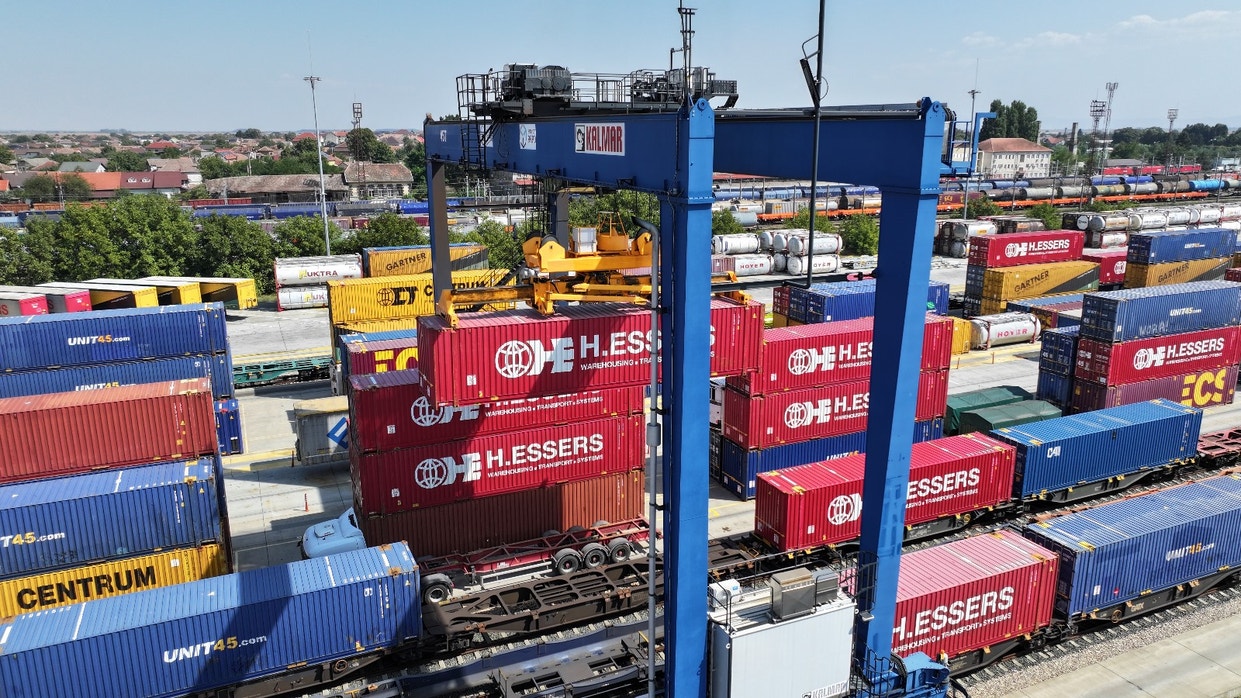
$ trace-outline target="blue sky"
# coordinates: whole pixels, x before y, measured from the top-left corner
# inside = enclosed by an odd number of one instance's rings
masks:
[[[374,128],[419,128],[426,113],[456,112],[455,76],[517,62],[564,65],[576,72],[620,72],[667,65],[669,47],[681,45],[675,0],[518,0],[345,2],[270,0],[185,2],[66,0],[4,3],[6,65],[0,72],[0,131],[129,129],[178,131],[299,130],[312,126],[310,93],[302,77],[311,73],[310,35],[322,128],[349,128],[351,103],[364,103],[364,125]],[[967,113],[977,60],[980,111],[993,99],[1021,99],[1038,109],[1044,127],[1089,126],[1089,100],[1105,97],[1105,82],[1118,82],[1111,125],[1164,125],[1168,107],[1180,108],[1179,126],[1199,121],[1241,127],[1241,92],[1236,75],[1236,41],[1241,35],[1241,4],[1225,1],[1040,1],[828,0],[825,58],[830,104],[909,102],[925,94]],[[810,103],[797,63],[802,42],[814,35],[818,4],[813,0],[696,0],[694,62],[714,69],[719,77],[739,80],[740,107],[767,108]]]

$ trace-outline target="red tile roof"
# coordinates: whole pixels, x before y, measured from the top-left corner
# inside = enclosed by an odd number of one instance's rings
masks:
[[[1050,152],[1050,149],[1022,138],[992,138],[979,142],[978,147],[981,152],[1004,153]]]

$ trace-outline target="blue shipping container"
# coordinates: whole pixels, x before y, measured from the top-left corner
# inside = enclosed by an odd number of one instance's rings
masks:
[[[1061,559],[1056,606],[1058,613],[1068,616],[1086,614],[1195,581],[1241,564],[1241,479],[1232,474],[1156,491],[1056,517],[1026,527],[1024,535],[1057,552]]]
[[[874,316],[876,287],[874,278],[858,281],[815,284],[810,290],[794,288],[790,294],[791,318],[793,314],[794,296],[805,296],[805,322],[816,323],[848,320]],[[932,280],[928,284],[927,310],[945,315],[948,311],[949,284]]]
[[[1169,464],[1196,456],[1202,417],[1201,410],[1160,399],[1036,422],[992,431],[991,435],[1017,447],[1015,493],[1025,498]]]
[[[228,349],[223,303],[192,304],[18,317],[0,318],[0,370],[17,370],[58,366],[86,365],[114,361],[222,353]]]
[[[230,397],[234,391],[232,366],[228,354],[182,357],[131,362],[118,362],[43,370],[16,371],[0,373],[0,398],[97,389],[210,376],[214,395],[218,399]]]
[[[239,403],[237,399],[215,401],[215,412],[217,436],[220,455],[231,455],[243,453],[242,424],[239,412]]]
[[[1225,257],[1231,256],[1236,245],[1237,231],[1225,228],[1199,228],[1182,230],[1147,231],[1131,233],[1129,237],[1127,261],[1132,264],[1151,264]]]
[[[1058,407],[1063,411],[1067,409],[1072,393],[1074,376],[1048,372],[1039,370],[1037,386],[1037,400],[1046,401]]]
[[[222,542],[219,497],[220,475],[213,456],[193,461],[168,462],[49,480],[25,482],[0,487],[0,578],[7,579],[42,571],[73,567],[151,553],[161,549],[198,546],[210,542]]]
[[[1241,323],[1241,284],[1225,281],[1200,281],[1182,284],[1127,289],[1087,294],[1083,300],[1081,322],[1081,336],[1109,343],[1224,327]]]
[[[1066,376],[1071,376],[1075,370],[1075,362],[1080,326],[1075,325],[1048,329],[1041,336],[1041,347],[1039,361],[1039,373],[1055,373]]]
[[[17,616],[0,625],[0,694],[7,696],[74,696],[78,698],[113,698],[168,697],[209,690],[287,671],[288,667],[350,658],[390,649],[422,631],[418,567],[404,542],[390,545],[250,571]]]
[[[755,482],[758,474],[865,451],[866,431],[762,449],[747,450],[726,438],[722,440],[721,469],[724,484],[740,498],[748,500],[755,496]],[[943,436],[943,417],[915,423],[913,443],[933,440]]]

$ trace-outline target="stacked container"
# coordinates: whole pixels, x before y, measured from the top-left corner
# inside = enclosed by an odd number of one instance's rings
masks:
[[[362,278],[363,274],[362,259],[359,254],[310,257],[277,258],[274,263],[274,274],[277,296],[277,311],[307,308],[326,307],[328,300],[327,281]]]
[[[1125,276],[1125,288],[1134,288],[1168,285],[1222,279],[1226,270],[1232,266],[1232,258],[1237,239],[1237,231],[1225,228],[1198,228],[1185,230],[1144,231],[1130,235]]]
[[[406,246],[366,248],[362,250],[362,261],[364,276],[369,277],[395,276],[428,273],[432,271],[430,245]],[[473,243],[453,243],[448,247],[453,271],[480,270],[488,268],[488,248],[484,245]]]
[[[1241,355],[1241,285],[1224,281],[1207,281],[1176,285],[1129,289],[1088,295],[1084,301],[1081,331],[1075,361],[1072,410],[1080,412],[1158,398],[1163,398],[1199,407],[1232,403],[1237,365]]]
[[[753,498],[757,474],[865,450],[874,318],[851,320],[769,330],[765,332],[757,372],[728,378],[723,403],[721,483],[741,499]],[[928,314],[924,335],[916,417],[915,442],[941,437],[954,325],[950,318]]]
[[[810,289],[797,286],[787,287],[788,303],[787,315],[790,319],[802,324],[821,323],[871,317],[875,312],[875,302],[876,284],[874,278],[858,281],[831,282],[814,284]],[[949,285],[943,282],[931,281],[928,287],[928,310],[942,315],[948,312]]]
[[[965,316],[992,315],[1003,311],[1008,301],[1079,292],[1098,287],[1098,264],[1080,261],[1084,244],[1084,233],[1071,230],[1016,232],[991,236],[981,236],[971,242],[966,280]]]
[[[0,399],[0,516],[4,537],[0,550],[0,610],[6,617],[224,574],[230,567],[224,494],[209,379],[199,378],[82,392],[62,392]]]
[[[242,447],[233,380],[232,357],[228,342],[225,314],[221,302],[31,316],[22,318],[0,318],[0,397],[15,397],[74,391],[87,391],[147,383],[203,377],[208,377],[219,415],[218,435],[221,453],[241,453]]]
[[[1037,398],[1057,406],[1063,411],[1067,411],[1072,400],[1077,348],[1079,336],[1079,326],[1074,325],[1049,329],[1042,334],[1038,369]]]

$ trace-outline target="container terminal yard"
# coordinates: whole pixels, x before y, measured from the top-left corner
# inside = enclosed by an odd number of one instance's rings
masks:
[[[429,224],[430,246],[275,260],[276,309],[259,306],[254,279],[153,276],[0,287],[0,550],[0,696],[184,696],[731,697],[1208,696],[1240,694],[1241,410],[1235,403],[1241,348],[1241,180],[1192,168],[1137,167],[1066,181],[978,179],[955,139],[979,127],[937,100],[805,109],[736,109],[737,84],[689,62],[693,11],[681,10],[684,68],[606,76],[523,62],[457,78],[459,119],[425,121],[428,202],[404,212]],[[482,245],[449,244],[449,213],[472,203],[447,196],[449,167],[542,177],[545,230],[525,240],[515,269],[491,269]],[[837,231],[776,227],[805,201],[828,212],[883,213],[877,257],[849,256]],[[596,226],[569,226],[564,210],[584,190],[645,192],[659,201],[659,221],[602,211]],[[192,215],[274,218],[308,213],[248,203],[244,210],[202,205]],[[974,194],[1011,205],[1002,216],[951,218]],[[747,232],[711,237],[712,212],[729,211]],[[1017,212],[1029,201],[1059,206],[1058,226]],[[1087,204],[1125,202],[1128,210],[1088,210]]]

